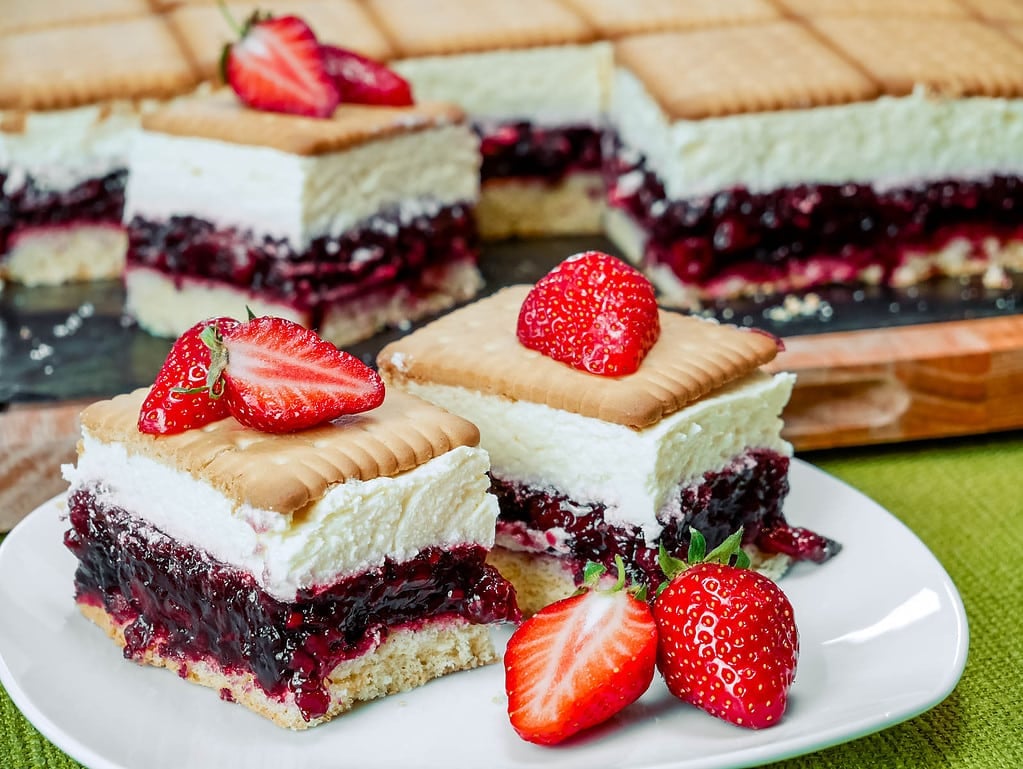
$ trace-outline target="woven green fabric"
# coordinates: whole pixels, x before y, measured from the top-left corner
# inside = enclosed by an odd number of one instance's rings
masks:
[[[803,457],[869,495],[912,528],[943,564],[960,590],[970,620],[971,645],[964,677],[949,698],[920,717],[859,740],[776,765],[781,769],[851,769],[881,767],[923,769],[1020,769],[1023,765],[1023,644],[1019,630],[1023,624],[1023,580],[1018,557],[1023,550],[1023,433],[984,438],[812,454]],[[33,730],[0,689],[0,769],[72,769],[78,766]]]

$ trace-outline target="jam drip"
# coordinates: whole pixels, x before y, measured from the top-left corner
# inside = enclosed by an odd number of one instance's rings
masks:
[[[474,128],[479,137],[482,158],[481,181],[506,178],[527,178],[551,184],[559,182],[568,174],[574,172],[587,172],[600,173],[602,165],[601,143],[603,134],[599,129],[585,126],[574,126],[551,128],[538,126],[526,121],[487,125],[477,124]]]
[[[203,278],[270,295],[301,309],[311,309],[377,290],[400,285],[419,287],[423,282],[423,272],[432,267],[477,260],[479,247],[472,207],[456,203],[427,214],[408,216],[396,207],[386,210],[336,237],[320,237],[311,242],[307,250],[300,251],[286,239],[257,234],[251,230],[221,229],[211,221],[192,217],[175,217],[159,222],[136,217],[129,224],[128,264],[148,267],[176,277]],[[423,286],[425,292],[435,287]]]
[[[323,679],[337,663],[370,651],[393,628],[444,617],[460,617],[476,624],[518,620],[513,587],[485,562],[486,550],[476,545],[461,545],[449,551],[430,547],[406,562],[386,561],[384,565],[320,589],[302,592],[293,603],[277,600],[261,589],[250,575],[217,561],[199,550],[180,544],[120,509],[102,506],[91,489],[76,489],[68,499],[70,526],[64,542],[79,560],[75,578],[77,601],[103,607],[118,623],[126,623],[124,656],[138,659],[149,649],[186,662],[213,659],[227,672],[251,672],[269,696],[281,698],[290,690],[307,721],[325,715],[329,702]]]
[[[937,251],[954,239],[963,238],[973,246],[972,258],[984,258],[983,241],[992,237],[1002,240],[1023,238],[1023,178],[997,175],[981,180],[947,180],[879,191],[868,184],[802,184],[755,195],[741,186],[694,199],[668,200],[662,182],[641,157],[634,158],[620,151],[604,162],[609,206],[624,210],[648,235],[645,257],[648,263],[668,265],[683,283],[703,286],[727,275],[753,283],[781,283],[792,271],[792,263],[820,261],[815,269],[802,268],[801,280],[812,285],[853,281],[866,267],[880,268],[882,282],[888,283],[908,253]]]
[[[782,506],[789,489],[788,478],[789,458],[771,450],[751,448],[721,471],[705,473],[700,483],[683,485],[679,490],[678,512],[659,521],[664,527],[657,541],[647,544],[639,527],[611,525],[604,518],[605,506],[598,504],[583,504],[545,490],[493,478],[491,490],[498,498],[500,506],[499,533],[510,523],[522,523],[532,532],[564,531],[559,550],[552,546],[547,552],[558,553],[568,546],[578,580],[587,561],[600,562],[613,571],[615,555],[621,556],[631,577],[654,589],[665,579],[657,561],[659,545],[663,544],[671,555],[684,559],[688,549],[691,526],[697,529],[706,537],[708,549],[715,547],[740,526],[744,528],[743,543],[755,545],[766,553],[783,553],[799,560],[825,561],[840,550],[839,544],[807,530],[790,527],[783,516]]]
[[[0,254],[7,253],[12,235],[22,229],[30,227],[59,226],[82,222],[120,225],[124,204],[124,192],[128,174],[127,169],[120,169],[103,176],[86,180],[69,189],[53,190],[40,186],[32,176],[26,176],[19,188],[8,191],[9,172],[0,171]]]

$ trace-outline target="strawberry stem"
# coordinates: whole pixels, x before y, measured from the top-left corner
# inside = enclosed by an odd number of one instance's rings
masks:
[[[218,6],[224,18],[235,35],[235,36],[239,37],[243,36],[243,30],[231,14],[224,0],[219,0]]]

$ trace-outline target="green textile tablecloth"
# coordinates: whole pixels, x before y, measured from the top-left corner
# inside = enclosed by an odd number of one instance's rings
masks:
[[[803,457],[870,496],[913,529],[945,567],[961,593],[969,619],[971,639],[968,663],[958,687],[945,701],[923,715],[879,733],[839,746],[775,765],[783,769],[856,769],[863,767],[930,769],[1023,769],[1023,566],[1023,433],[960,440],[810,454]],[[79,766],[33,730],[0,688],[0,769],[72,769]]]

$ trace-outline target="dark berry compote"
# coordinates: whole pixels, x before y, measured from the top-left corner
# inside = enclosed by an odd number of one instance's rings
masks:
[[[479,138],[482,158],[481,179],[483,183],[500,179],[527,179],[555,185],[569,174],[579,172],[600,173],[602,166],[601,144],[603,132],[598,128],[584,125],[553,127],[542,126],[526,121],[478,123],[473,126]]]
[[[603,504],[581,503],[547,490],[493,478],[491,490],[499,499],[498,544],[509,541],[517,549],[567,557],[580,582],[583,568],[588,561],[600,562],[613,571],[615,556],[621,556],[632,578],[654,589],[666,578],[658,564],[658,550],[662,543],[670,554],[684,559],[688,549],[691,528],[697,528],[706,539],[708,548],[714,548],[739,527],[743,527],[743,544],[754,545],[766,554],[782,553],[795,559],[822,563],[840,551],[840,544],[807,530],[788,525],[781,510],[789,489],[788,480],[789,458],[772,450],[752,448],[718,471],[706,473],[699,482],[679,486],[677,504],[668,507],[674,511],[658,519],[664,528],[655,542],[647,542],[639,527],[612,525],[605,520]]]
[[[0,254],[6,253],[13,237],[22,230],[46,227],[60,227],[76,224],[99,224],[120,226],[124,204],[124,191],[128,173],[126,169],[119,169],[103,176],[85,180],[69,188],[59,190],[49,189],[31,176],[18,174],[17,184],[13,172],[0,169]]]
[[[426,213],[411,215],[394,206],[337,235],[316,238],[303,250],[286,240],[236,228],[222,228],[210,221],[193,217],[174,217],[159,222],[136,217],[129,223],[128,265],[154,269],[177,281],[189,278],[225,284],[260,295],[310,314],[316,323],[331,304],[391,289],[409,288],[414,296],[425,290],[422,276],[432,268],[477,261],[479,248],[472,206],[454,203]]]
[[[126,658],[142,658],[148,651],[184,662],[212,662],[229,675],[251,673],[268,696],[281,699],[291,694],[307,721],[325,715],[331,702],[323,681],[336,664],[371,651],[392,630],[456,618],[477,624],[519,620],[512,586],[485,562],[486,552],[479,546],[463,545],[450,550],[430,547],[404,563],[391,561],[333,584],[301,592],[294,601],[277,600],[259,587],[251,575],[213,559],[200,550],[172,539],[138,518],[98,500],[94,489],[74,489],[68,500],[70,526],[64,542],[79,560],[75,580],[77,602],[102,608],[124,630]]]
[[[684,199],[668,199],[662,181],[642,157],[619,148],[605,159],[608,206],[626,214],[645,236],[645,264],[667,266],[681,283],[697,288],[707,298],[736,294],[736,287],[773,288],[780,291],[826,285],[857,283],[868,275],[870,282],[891,285],[931,276],[926,273],[901,276],[899,270],[916,255],[936,253],[956,240],[968,245],[964,259],[985,263],[987,242],[1004,242],[1023,239],[1023,178],[997,174],[974,180],[948,179],[880,190],[868,183],[800,184],[755,194],[740,186],[704,196]]]

